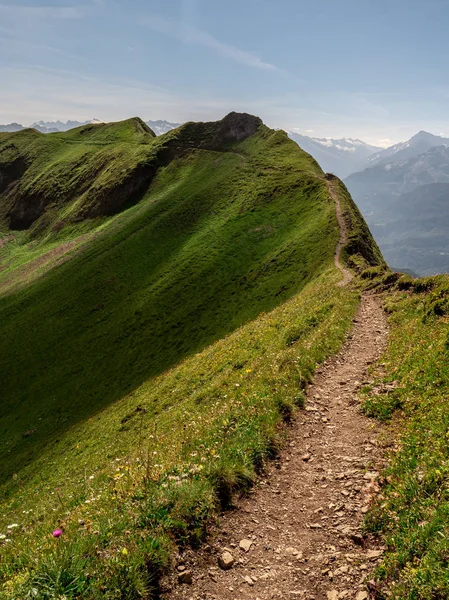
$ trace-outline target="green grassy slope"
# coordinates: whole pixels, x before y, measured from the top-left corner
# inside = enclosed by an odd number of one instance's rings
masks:
[[[149,598],[150,590],[157,587],[157,576],[169,563],[175,545],[196,544],[203,539],[208,520],[229,503],[234,493],[250,486],[266,458],[274,455],[281,442],[279,424],[303,403],[303,390],[318,364],[339,347],[352,324],[359,297],[356,291],[337,286],[341,275],[330,268],[291,299],[157,377],[150,380],[98,414],[62,433],[56,446],[49,445],[31,467],[18,473],[15,493],[0,504],[0,531],[11,541],[3,545],[0,561],[0,598],[21,599],[36,588],[39,598]],[[57,527],[64,529],[63,537],[55,543],[50,534]]]
[[[367,414],[391,423],[391,436],[394,440],[388,467],[383,475],[382,490],[366,521],[366,530],[380,534],[388,549],[383,562],[376,574],[380,596],[401,599],[441,599],[449,597],[448,561],[449,557],[449,453],[448,449],[449,423],[448,399],[449,391],[448,361],[449,277],[443,276],[414,280],[407,276],[372,269],[364,274],[370,286],[383,290],[385,307],[390,316],[391,331],[388,349],[373,372],[373,384],[365,388],[362,397]]]
[[[8,375],[2,378],[0,414],[0,531],[12,541],[1,542],[0,577],[5,598],[22,598],[38,589],[38,598],[144,597],[174,544],[198,540],[219,499],[225,504],[234,490],[249,484],[265,456],[274,450],[278,423],[292,410],[317,363],[339,347],[356,309],[358,293],[337,287],[340,276],[333,266],[333,254],[339,235],[335,211],[321,168],[282,132],[269,131],[257,118],[232,114],[219,123],[188,124],[157,139],[137,120],[85,128],[44,137],[31,130],[0,138],[0,203],[5,234],[0,249],[0,371]],[[61,544],[55,545],[48,532],[58,524],[65,528]],[[21,525],[7,532],[9,523]],[[128,530],[138,532],[130,541]]]
[[[35,234],[40,234],[46,229],[59,230],[65,223],[83,218],[115,213],[125,204],[139,199],[152,174],[151,166],[156,162],[162,143],[140,119],[131,119],[120,123],[84,126],[67,132],[45,135],[33,130],[26,130],[0,137],[0,228],[27,229],[34,224]]]
[[[61,432],[118,399],[148,379],[275,305],[282,303],[327,266],[332,256],[336,232],[334,209],[317,168],[281,133],[264,129],[235,148],[242,154],[195,150],[161,170],[142,202],[108,224],[99,235],[90,239],[83,251],[18,291],[7,291],[0,300],[0,370],[8,375],[2,385],[0,469],[2,483],[39,452],[43,444],[60,436]],[[15,260],[0,276],[10,279]],[[38,245],[45,255],[47,235]],[[64,230],[58,234],[64,244]]]
[[[342,252],[344,261],[352,268],[360,272],[364,268],[371,266],[387,267],[382,254],[371,233],[362,215],[343,182],[331,174],[327,174],[326,178],[331,180],[332,184],[338,191],[342,213],[345,219],[348,231],[347,240]]]

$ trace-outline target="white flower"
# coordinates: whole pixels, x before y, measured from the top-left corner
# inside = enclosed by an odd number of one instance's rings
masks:
[[[10,525],[9,524],[7,528],[10,529],[17,528],[19,525],[15,523],[14,523]]]
[[[6,539],[6,535],[4,534],[0,534],[0,540],[2,540]]]

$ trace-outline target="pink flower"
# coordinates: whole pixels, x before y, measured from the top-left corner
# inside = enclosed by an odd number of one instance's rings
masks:
[[[59,538],[62,534],[63,533],[61,529],[58,529],[54,530],[52,534],[54,538]]]

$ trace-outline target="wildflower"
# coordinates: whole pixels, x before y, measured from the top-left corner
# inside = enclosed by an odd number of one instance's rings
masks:
[[[6,535],[4,534],[0,534],[0,540],[4,540],[6,539]]]
[[[14,523],[12,524],[7,526],[8,530],[9,529],[17,528],[18,526],[19,525]]]
[[[58,529],[54,530],[52,534],[54,538],[59,538],[62,534],[63,533],[61,529]]]
[[[121,555],[127,556],[129,553],[127,549],[127,548],[124,547],[121,552],[123,554]]]

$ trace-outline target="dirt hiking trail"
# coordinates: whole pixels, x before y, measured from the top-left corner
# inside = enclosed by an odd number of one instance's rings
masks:
[[[356,393],[365,381],[368,366],[380,356],[386,344],[387,326],[384,314],[376,297],[366,294],[362,298],[352,331],[338,355],[331,358],[318,369],[314,382],[308,389],[305,410],[299,411],[289,433],[289,441],[277,461],[270,464],[249,497],[240,500],[235,509],[224,514],[218,526],[212,531],[208,545],[203,546],[200,551],[187,550],[177,558],[177,570],[163,584],[165,599],[220,600],[249,599],[253,600],[284,599],[330,600],[349,599],[364,600],[371,597],[367,577],[381,556],[383,550],[362,537],[360,526],[371,499],[378,489],[376,481],[382,462],[382,451],[376,438],[380,425],[362,415]],[[335,202],[341,233],[335,256],[335,264],[342,270],[345,284],[353,277],[340,263],[340,253],[346,238],[346,228],[332,183],[328,182],[331,195]]]
[[[336,248],[334,258],[335,266],[343,273],[343,279],[339,285],[344,286],[348,284],[353,278],[351,271],[344,267],[341,261],[341,252],[347,240],[347,226],[341,210],[340,200],[336,191],[335,190],[332,179],[328,179],[327,182],[329,193],[335,204],[337,220],[339,225],[340,235]]]

